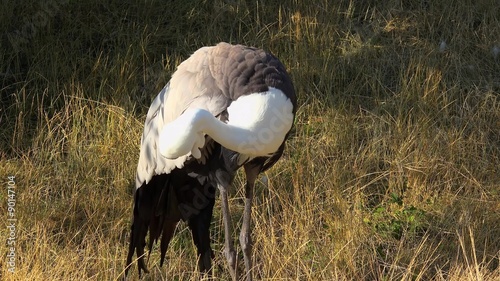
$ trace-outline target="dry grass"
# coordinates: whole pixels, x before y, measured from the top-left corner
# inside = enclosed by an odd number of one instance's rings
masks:
[[[0,212],[8,215],[7,176],[15,176],[16,206],[15,273],[9,272],[7,243],[0,263],[2,280],[117,280],[123,275],[131,215],[133,183],[142,126],[149,103],[170,76],[177,64],[199,47],[223,41],[265,47],[283,60],[293,78],[300,102],[294,135],[282,160],[268,173],[269,189],[258,184],[253,217],[255,276],[260,280],[500,280],[500,141],[500,9],[495,0],[467,1],[289,1],[280,5],[271,1],[140,1],[112,1],[100,2],[48,1],[46,6],[27,0],[1,4],[0,25],[5,32],[0,42],[0,128],[0,173],[2,185]],[[152,271],[145,280],[197,280],[195,250],[185,225],[181,223],[169,249],[167,265],[160,269],[156,252],[148,262]],[[223,235],[220,213],[216,207],[213,223],[213,246],[216,252],[214,274],[219,279],[229,279],[222,256]],[[240,187],[231,195],[235,221],[240,219],[242,204]],[[11,231],[0,227],[0,239],[7,241]],[[240,177],[235,186],[242,186]]]

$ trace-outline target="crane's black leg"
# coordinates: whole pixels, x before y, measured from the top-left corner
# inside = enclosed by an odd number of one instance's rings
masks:
[[[210,233],[209,229],[211,223],[213,208],[215,201],[215,197],[209,197],[207,205],[196,215],[189,219],[188,224],[192,232],[193,240],[197,248],[198,252],[198,265],[200,272],[205,273],[211,274],[211,262],[213,257],[213,253],[210,244]],[[210,185],[209,190],[210,194],[215,194],[215,188]]]
[[[245,204],[243,216],[243,221],[241,230],[239,238],[241,247],[243,252],[246,274],[246,281],[253,281],[252,266],[252,250],[251,227],[251,216],[253,196],[253,192],[255,181],[260,171],[260,166],[248,164],[244,166],[247,180],[245,187]]]

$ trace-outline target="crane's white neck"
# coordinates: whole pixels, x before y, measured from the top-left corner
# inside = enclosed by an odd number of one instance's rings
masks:
[[[190,153],[196,158],[201,158],[200,148],[204,145],[205,133],[226,148],[251,157],[266,156],[278,151],[293,123],[293,105],[283,92],[275,88],[269,88],[268,92],[256,93],[240,97],[227,108],[229,122],[225,123],[217,119],[208,111],[201,109],[189,109],[176,119],[165,126],[160,134],[159,149],[161,154],[167,158],[174,159]]]

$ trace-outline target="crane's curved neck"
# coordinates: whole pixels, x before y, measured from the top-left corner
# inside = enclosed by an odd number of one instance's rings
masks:
[[[290,129],[293,123],[293,106],[290,100],[279,90],[271,87],[268,92],[256,93],[241,97],[230,105],[227,110],[229,119],[227,124],[220,121],[213,117],[209,118],[203,118],[200,122],[200,129],[202,130],[223,146],[231,150],[250,156],[264,156],[274,153],[282,144],[286,135]]]
[[[226,148],[251,157],[266,156],[271,154],[279,149],[292,125],[294,117],[292,103],[282,91],[271,87],[268,92],[256,93],[240,97],[227,108],[228,114],[228,122],[224,123],[216,118],[208,111],[201,109],[188,109],[178,118],[165,126],[164,131],[165,137],[161,137],[160,145],[162,145],[161,152],[166,158],[176,158],[191,152],[196,158],[200,158],[199,148],[204,145],[199,140],[206,134]]]

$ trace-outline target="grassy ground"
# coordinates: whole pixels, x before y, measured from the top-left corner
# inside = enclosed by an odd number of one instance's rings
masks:
[[[255,277],[268,280],[500,280],[500,8],[496,0],[414,1],[200,1],[87,1],[51,0],[44,3],[26,1],[3,1],[0,13],[0,136],[1,216],[7,222],[0,229],[0,240],[6,241],[0,261],[1,280],[116,280],[123,276],[131,215],[134,177],[144,119],[151,100],[166,83],[178,63],[199,47],[225,41],[262,47],[276,54],[288,68],[300,99],[295,131],[282,160],[268,174],[269,188],[257,185],[253,222]],[[167,254],[169,263],[160,269],[156,251],[148,263],[152,271],[145,280],[197,280],[195,250],[185,224],[180,224]],[[216,252],[214,274],[219,280],[229,279],[222,255],[223,235],[220,211],[216,208],[213,223],[213,246]],[[243,204],[240,177],[230,198],[236,223],[240,219]]]

